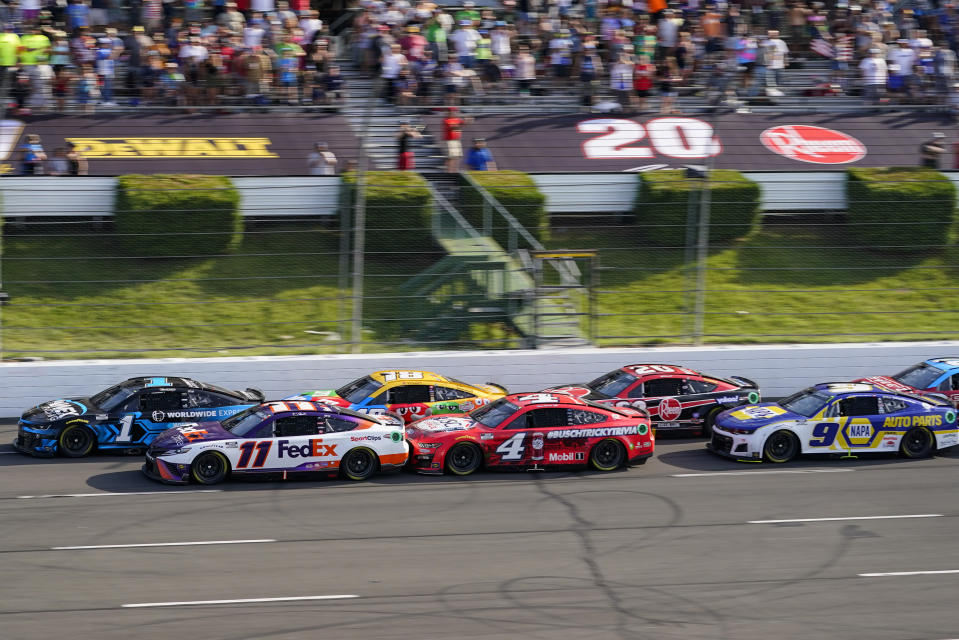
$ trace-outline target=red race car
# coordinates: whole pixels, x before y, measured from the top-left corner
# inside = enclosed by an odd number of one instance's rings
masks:
[[[614,370],[588,383],[551,387],[545,392],[570,394],[604,405],[608,404],[616,407],[629,406],[647,410],[652,418],[653,426],[660,435],[668,431],[691,431],[710,436],[715,417],[723,411],[738,406],[760,402],[760,390],[755,382],[739,376],[724,378],[708,375],[682,366],[657,364],[633,364]]]
[[[408,466],[419,473],[440,475],[447,470],[456,475],[467,475],[485,466],[489,468],[538,469],[542,466],[589,466],[600,471],[609,471],[634,464],[643,464],[653,454],[654,440],[647,412],[629,407],[604,406],[565,394],[528,393],[509,395],[461,416],[444,416],[424,418],[411,424],[406,431],[411,450]]]

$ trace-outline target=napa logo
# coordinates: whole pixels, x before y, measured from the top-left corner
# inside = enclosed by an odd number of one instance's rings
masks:
[[[850,444],[855,445],[867,445],[873,438],[876,433],[870,421],[859,418],[852,421],[844,430],[846,436]]]

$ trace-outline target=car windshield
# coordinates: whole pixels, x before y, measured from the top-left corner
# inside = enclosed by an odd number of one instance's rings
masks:
[[[117,407],[136,392],[136,387],[124,382],[108,388],[91,397],[92,404],[96,407],[105,411],[111,411]]]
[[[517,405],[511,403],[505,399],[500,399],[490,404],[480,407],[469,414],[470,418],[479,423],[487,427],[494,428],[498,426],[505,420],[512,416],[519,408]]]
[[[270,417],[270,413],[260,406],[255,406],[249,408],[234,415],[221,422],[221,426],[225,429],[240,437],[246,436],[264,421]]]
[[[933,386],[935,382],[943,373],[943,371],[925,363],[920,363],[890,377],[901,383],[917,389],[925,389]]]
[[[637,378],[631,374],[621,370],[617,370],[606,374],[585,385],[593,391],[608,397],[616,397],[624,390],[631,385],[636,382]]]
[[[807,417],[811,417],[820,411],[834,396],[814,388],[810,388],[794,394],[777,403],[780,406],[794,413]]]
[[[373,395],[379,389],[384,385],[374,380],[370,376],[365,376],[349,383],[336,390],[336,395],[352,403],[358,403]]]

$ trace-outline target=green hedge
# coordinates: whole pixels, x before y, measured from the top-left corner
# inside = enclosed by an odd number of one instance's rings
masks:
[[[193,175],[128,175],[118,178],[114,220],[121,249],[131,255],[170,256],[202,256],[225,253],[236,247],[242,239],[244,221],[239,209],[240,195],[228,178],[219,176]]]
[[[700,179],[686,179],[684,170],[657,170],[639,173],[640,185],[635,206],[636,224],[645,228],[649,239],[660,245],[672,247],[682,247],[686,245],[690,191],[701,192],[703,185]],[[744,236],[757,226],[760,218],[760,187],[737,171],[729,170],[714,170],[709,173],[710,209],[710,244],[724,242]],[[703,194],[695,193],[697,198]]]
[[[546,198],[540,191],[530,176],[520,171],[474,171],[469,173],[470,178],[483,187],[536,238],[545,243],[549,238],[549,219],[545,208]],[[463,188],[461,196],[462,212],[472,225],[482,232],[484,214],[483,199],[481,194],[466,183]],[[494,211],[492,219],[493,237],[506,249],[508,245],[509,232],[506,221]],[[523,240],[518,240],[520,247],[524,246]]]
[[[429,252],[435,250],[431,231],[432,219],[432,197],[425,179],[417,173],[408,171],[372,171],[366,173],[366,224],[365,247],[368,252],[422,251]],[[356,173],[343,173],[343,182],[348,191],[347,206],[354,206],[356,195]],[[396,256],[385,255],[372,258],[392,259]]]
[[[916,247],[931,248],[949,243],[956,206],[956,188],[947,177],[933,169],[914,167],[893,167],[889,168],[852,168],[847,170],[848,217],[851,224],[849,233],[864,244],[881,247],[885,251],[913,251]]]

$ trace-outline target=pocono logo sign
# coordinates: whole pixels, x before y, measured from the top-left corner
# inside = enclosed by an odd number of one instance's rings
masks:
[[[843,164],[858,161],[867,155],[866,146],[858,140],[842,132],[826,128],[803,125],[782,125],[767,129],[760,134],[760,141],[769,150],[790,159],[808,163],[825,164]]]

